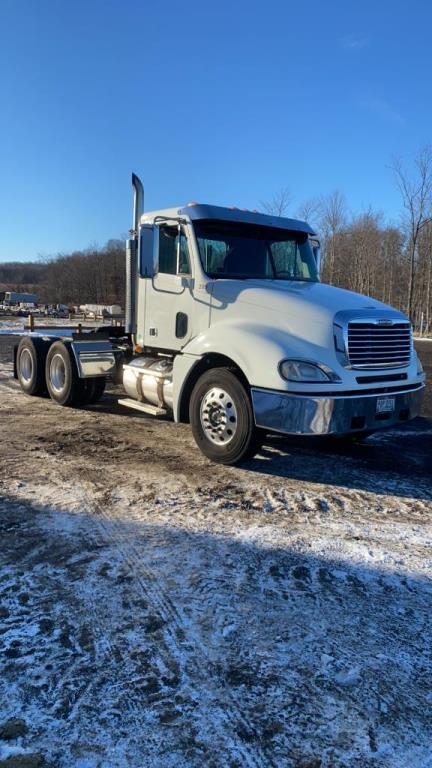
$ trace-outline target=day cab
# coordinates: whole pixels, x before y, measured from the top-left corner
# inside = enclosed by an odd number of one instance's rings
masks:
[[[404,422],[419,414],[426,379],[414,348],[410,321],[400,312],[376,300],[319,282],[319,243],[313,229],[303,221],[267,215],[258,212],[195,203],[146,213],[143,209],[143,190],[140,180],[133,175],[134,199],[133,225],[126,249],[126,324],[123,337],[98,342],[95,334],[71,343],[68,353],[79,379],[105,377],[120,367],[126,396],[120,403],[156,417],[170,413],[175,422],[190,422],[195,440],[203,453],[216,462],[233,465],[254,456],[268,432],[304,436],[333,435],[357,439]],[[49,392],[50,371],[46,373]]]

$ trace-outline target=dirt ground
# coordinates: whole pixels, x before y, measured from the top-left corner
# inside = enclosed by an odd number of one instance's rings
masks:
[[[0,766],[63,768],[226,768],[430,768],[432,764],[431,552],[432,534],[432,405],[430,388],[423,416],[401,429],[380,434],[361,446],[269,438],[261,454],[242,469],[217,466],[204,459],[195,447],[189,428],[122,409],[110,389],[99,405],[85,410],[61,409],[46,398],[26,398],[13,379],[6,337],[0,348]],[[432,367],[432,341],[419,345],[426,366]]]

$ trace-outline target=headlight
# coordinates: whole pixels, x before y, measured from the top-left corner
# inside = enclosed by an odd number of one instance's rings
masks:
[[[279,368],[280,375],[285,379],[289,381],[308,383],[320,383],[330,381],[340,383],[341,379],[335,372],[323,364],[300,359],[294,359],[292,360],[285,360],[280,363]]]

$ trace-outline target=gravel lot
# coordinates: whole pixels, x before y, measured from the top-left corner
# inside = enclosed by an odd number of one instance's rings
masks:
[[[432,391],[429,387],[423,416],[399,430],[385,432],[359,447],[270,438],[260,455],[242,469],[211,465],[196,449],[188,427],[122,410],[111,389],[99,405],[83,411],[59,408],[46,399],[24,397],[12,377],[7,336],[0,343],[0,766],[67,768],[275,767],[302,768],[427,768],[432,766],[431,552],[432,474]],[[421,342],[418,348],[426,366],[432,369],[432,342]]]

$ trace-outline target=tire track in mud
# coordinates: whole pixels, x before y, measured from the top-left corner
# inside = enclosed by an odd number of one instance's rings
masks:
[[[164,631],[169,637],[169,646],[174,656],[178,656],[178,630],[185,634],[187,641],[195,649],[189,652],[187,663],[189,679],[192,671],[199,680],[202,666],[208,667],[207,650],[196,637],[192,638],[188,632],[188,623],[183,611],[178,609],[172,602],[160,583],[155,582],[153,575],[147,569],[140,567],[141,572],[138,576],[137,564],[143,561],[138,547],[130,541],[130,537],[123,535],[124,526],[106,512],[106,498],[98,502],[90,481],[86,507],[94,510],[103,536],[111,542],[121,553],[123,560],[134,574],[134,581],[139,583],[140,590],[157,610],[164,623]],[[223,701],[219,703],[210,699],[208,709],[214,718],[215,707],[218,709],[218,719],[224,726],[226,732],[224,736],[228,741],[220,757],[227,760],[229,752],[232,760],[242,759],[242,765],[252,768],[274,765],[271,754],[255,742],[253,748],[241,743],[237,739],[235,745],[228,743],[234,739],[228,735],[232,730],[233,716],[241,724],[250,738],[255,739],[255,729],[245,717],[239,703],[232,695],[226,684],[223,688]],[[221,738],[221,732],[213,727],[214,745]],[[200,658],[201,664],[197,663]]]
[[[81,501],[80,506],[94,511],[94,518],[99,524],[103,539],[107,540],[119,551],[132,572],[137,573],[137,566],[141,560],[140,548],[132,543],[129,536],[124,536],[124,527],[121,519],[117,520],[104,511],[110,503],[109,492],[99,490],[102,484],[100,470],[98,471],[97,487],[91,477],[83,478],[83,467],[79,466],[77,473],[80,484],[83,480],[87,485],[87,491],[80,493]],[[137,576],[140,587],[150,598],[165,620],[169,618],[179,627],[184,629],[186,622],[183,614],[178,611],[169,598],[152,580],[153,574],[144,571],[144,575]],[[234,714],[246,735],[253,736],[253,726],[246,720],[237,700],[231,697],[230,706],[226,708],[227,691],[225,686],[222,713],[225,730],[230,731]],[[242,765],[248,766],[273,765],[271,755],[266,751],[237,744],[232,751],[234,757],[241,755]],[[142,525],[146,514],[140,514],[137,505],[131,508],[127,508],[126,513],[129,519]],[[232,620],[225,620],[228,612],[222,605],[222,618],[218,617],[218,623],[223,624],[228,631]],[[65,464],[57,459],[55,463],[61,476],[64,476]],[[198,649],[200,658],[208,658],[207,650],[201,645]],[[70,481],[71,466],[69,462],[68,472],[60,484],[64,488],[64,482]],[[178,640],[174,633],[171,637],[175,654],[178,649]],[[91,470],[87,469],[84,474],[91,475]],[[197,601],[202,599],[198,590]],[[103,626],[99,632],[105,632]],[[135,702],[131,696],[131,705]],[[216,728],[215,737],[219,734]],[[192,640],[196,647],[196,639]],[[79,485],[74,493],[79,490]],[[84,693],[84,699],[88,698]]]
[[[93,541],[100,543],[101,539],[117,552],[133,577],[131,588],[139,587],[139,593],[147,598],[153,610],[162,619],[164,636],[168,636],[168,650],[173,658],[181,657],[186,646],[187,685],[193,689],[202,676],[202,670],[207,671],[210,662],[206,649],[197,638],[190,635],[187,617],[172,602],[160,582],[154,580],[154,574],[142,566],[142,552],[125,531],[124,521],[107,513],[108,493],[99,489],[101,484],[100,473],[96,487],[89,475],[92,471],[86,470],[80,465],[77,472],[78,484],[70,489],[70,494],[81,509],[90,513],[97,526],[99,534],[93,533]],[[216,690],[207,691],[207,702],[203,701],[203,685],[197,696],[211,717],[206,720],[205,727],[213,732],[212,742],[216,745],[223,738],[225,743],[220,755],[221,759],[241,760],[241,765],[253,768],[274,765],[271,754],[258,744],[254,727],[245,717],[240,704],[222,680],[218,680]],[[111,627],[100,621],[100,611],[91,603],[86,607],[92,611],[92,623],[98,636],[105,639],[110,636]],[[54,463],[59,476],[63,505],[71,473],[71,461],[65,477],[65,464],[56,458]],[[128,707],[133,712],[137,726],[142,724],[143,705],[138,696],[131,695],[129,690]],[[91,700],[92,689],[98,682],[96,678],[85,690],[81,690],[70,713]],[[253,742],[253,746],[239,740],[232,732],[233,721],[240,725],[246,738]],[[135,513],[134,509],[126,508],[128,519],[137,524],[143,525],[143,516]],[[72,670],[69,676],[58,682],[58,690],[75,677]],[[113,648],[108,645],[104,655],[109,657]],[[51,497],[51,504],[56,507],[56,492]],[[178,636],[179,631],[182,638],[182,649]],[[51,475],[51,481],[55,483],[55,478]],[[223,729],[222,733],[218,723]]]
[[[109,491],[96,490],[92,476],[92,470],[88,470],[88,475],[85,479],[87,499],[86,506],[92,507],[100,523],[103,537],[110,539],[122,554],[123,559],[137,578],[140,587],[156,607],[164,619],[171,618],[177,627],[185,628],[184,612],[179,612],[166,593],[152,581],[153,574],[145,570],[138,576],[138,565],[142,559],[142,550],[129,536],[125,536],[122,520],[124,516],[140,525],[148,521],[146,517],[146,505],[141,509],[134,503],[123,511],[123,515],[119,516],[117,511],[113,509]],[[327,502],[323,496],[311,496],[301,491],[291,503],[291,508],[306,510],[309,524],[316,523],[324,505],[327,512],[339,506],[346,511],[343,502],[335,505],[333,501]],[[247,733],[252,737],[254,728],[244,716],[244,703],[241,711],[237,700],[230,697],[230,709],[225,713],[226,717],[219,720],[225,730],[230,730],[233,714],[240,720]],[[262,749],[258,751],[254,745],[252,753],[244,747],[241,753],[242,765],[276,765],[270,751]],[[283,509],[285,493],[275,495],[267,489],[261,496],[261,504],[266,504]],[[215,617],[217,624],[223,625],[228,634],[235,621],[226,606],[221,606],[221,610]],[[205,575],[196,586],[196,602],[206,597],[208,590],[212,591],[214,584],[206,584]],[[209,659],[209,649],[198,645],[194,637],[193,642],[198,649],[200,657]],[[178,638],[173,634],[170,639],[170,645],[176,655],[178,648]],[[259,506],[259,496],[253,495],[253,501],[246,499],[246,507]],[[240,752],[237,745],[231,752],[234,758],[239,756]],[[221,734],[216,727],[214,734],[220,738]],[[109,513],[109,508],[114,510],[114,518]],[[224,691],[224,703],[227,698]],[[99,474],[98,483],[102,480]],[[249,567],[254,567],[252,562]]]
[[[24,520],[25,533],[21,550],[17,550],[17,558],[6,571],[13,589],[12,595],[2,594],[3,599],[10,601],[17,589],[19,597],[24,586],[27,610],[30,614],[32,632],[26,632],[26,620],[21,611],[10,611],[7,632],[2,635],[2,641],[6,641],[6,650],[10,650],[7,634],[15,638],[16,648],[12,648],[18,664],[11,692],[11,702],[19,700],[31,724],[37,720],[42,731],[38,738],[38,745],[46,754],[64,746],[62,735],[65,730],[64,718],[67,717],[66,731],[75,708],[80,706],[90,686],[89,680],[83,672],[86,665],[87,649],[82,647],[83,635],[73,631],[75,619],[77,627],[88,618],[77,610],[77,596],[73,584],[62,578],[62,570],[69,565],[78,571],[84,556],[74,550],[74,545],[70,538],[54,538],[40,526],[47,513],[42,504],[40,513],[34,503],[23,499],[13,501],[10,496],[2,504],[5,519]],[[4,564],[1,584],[3,593],[5,568]],[[3,701],[1,709],[7,709],[9,702]],[[7,686],[8,675],[1,681]],[[6,564],[10,553],[4,552]],[[27,576],[23,584],[22,573]],[[32,710],[37,706],[37,716]]]

